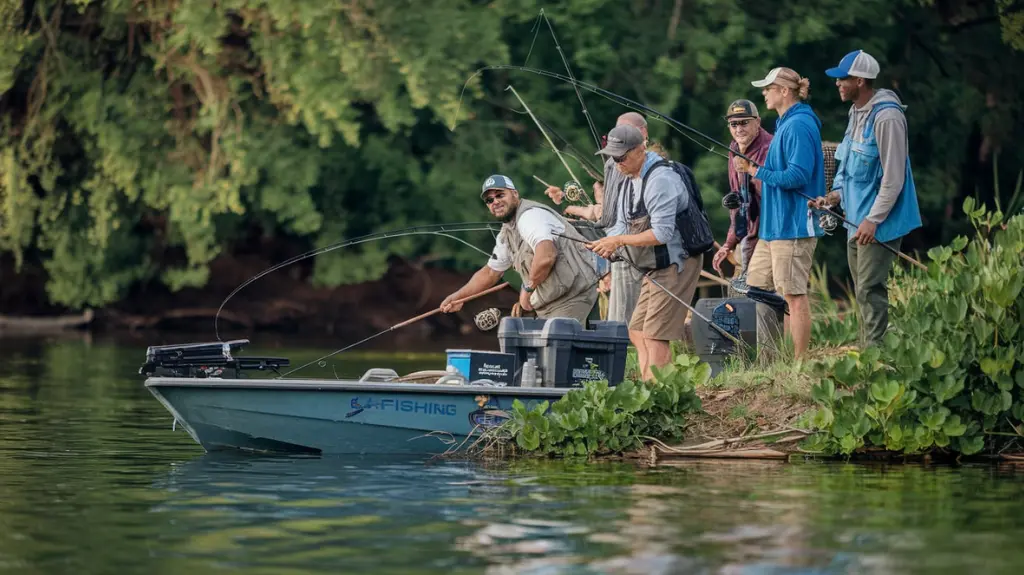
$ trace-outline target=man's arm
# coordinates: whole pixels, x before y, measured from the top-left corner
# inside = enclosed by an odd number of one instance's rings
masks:
[[[651,229],[638,234],[608,236],[590,244],[591,249],[604,258],[609,258],[618,247],[625,246],[645,247],[666,244],[671,240],[675,230],[675,215],[688,206],[688,197],[681,181],[671,169],[661,169],[649,176],[644,200],[650,219]]]
[[[529,285],[534,288],[542,283],[550,274],[555,262],[557,256],[557,252],[553,240],[542,240],[534,248],[534,257],[532,261],[529,278]]]
[[[463,303],[451,303],[454,301],[477,294],[495,285],[501,279],[503,272],[494,269],[488,265],[483,267],[475,273],[465,285],[445,298],[439,306],[442,312],[447,313],[459,311],[462,307]]]
[[[906,175],[907,139],[907,124],[903,114],[895,110],[883,110],[876,115],[875,131],[883,174],[878,194],[866,219],[876,224],[881,224],[887,217],[902,191]]]
[[[476,272],[466,284],[445,298],[439,306],[442,312],[446,313],[457,312],[463,307],[461,303],[452,304],[453,301],[477,294],[495,285],[512,265],[511,256],[503,240],[504,233],[500,232],[488,264]]]

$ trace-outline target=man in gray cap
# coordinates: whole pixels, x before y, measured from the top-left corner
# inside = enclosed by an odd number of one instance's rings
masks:
[[[689,206],[689,192],[682,177],[658,154],[648,151],[643,134],[636,127],[626,124],[615,127],[607,136],[607,144],[598,154],[612,159],[617,169],[628,181],[628,187],[622,190],[616,210],[615,233],[589,244],[598,255],[609,259],[612,255],[627,259],[646,272],[629,326],[630,339],[637,351],[643,379],[653,379],[652,366],[663,367],[671,361],[671,340],[683,340],[688,309],[674,297],[688,303],[692,300],[703,264],[703,254],[688,254],[683,246],[682,237],[676,223],[678,215]],[[657,282],[661,287],[655,286],[651,279]]]
[[[584,326],[597,300],[597,271],[594,259],[584,246],[585,238],[557,212],[548,206],[529,200],[521,199],[512,180],[504,175],[493,175],[483,183],[481,196],[492,216],[503,223],[489,261],[461,288],[444,299],[439,308],[446,313],[458,311],[463,305],[453,301],[477,294],[497,284],[507,270],[513,267],[523,280],[519,303],[524,311],[534,311],[539,318],[561,317],[574,318]],[[580,241],[574,241],[562,236],[569,236]]]

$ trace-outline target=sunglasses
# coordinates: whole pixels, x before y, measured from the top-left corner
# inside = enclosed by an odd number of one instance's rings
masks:
[[[485,198],[484,201],[485,204],[488,205],[492,204],[495,200],[504,198],[505,194],[504,192],[499,192]]]
[[[736,121],[729,121],[728,125],[732,128],[746,126],[754,120],[748,119],[744,120]]]

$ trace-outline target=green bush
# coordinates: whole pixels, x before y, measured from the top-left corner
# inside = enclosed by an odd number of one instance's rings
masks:
[[[677,441],[683,438],[687,414],[700,411],[701,403],[695,392],[696,386],[705,384],[710,378],[711,367],[694,356],[683,354],[675,357],[674,361],[663,369],[652,368],[656,380],[649,382],[625,381],[611,388],[606,381],[587,382],[580,388],[571,390],[555,403],[543,402],[529,410],[518,400],[514,402],[510,419],[495,431],[499,437],[514,439],[518,447],[527,452],[568,457],[620,453],[641,447],[646,436],[666,441]]]
[[[804,448],[815,452],[849,454],[861,447],[872,446],[910,454],[940,449],[967,455],[998,451],[1022,436],[1024,415],[1024,334],[1020,328],[1024,315],[1024,214],[1005,220],[1001,211],[991,212],[968,198],[963,206],[976,232],[973,241],[960,235],[948,245],[930,249],[928,272],[896,270],[890,288],[890,329],[880,346],[820,362],[814,367],[821,380],[813,390],[813,400],[820,406],[808,415],[808,424],[820,431],[806,440]]]

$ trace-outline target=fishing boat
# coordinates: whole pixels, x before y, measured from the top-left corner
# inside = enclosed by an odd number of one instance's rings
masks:
[[[445,369],[402,376],[390,368],[372,368],[357,379],[289,378],[296,369],[281,373],[291,362],[286,358],[239,356],[248,339],[149,347],[139,374],[146,376],[145,386],[172,415],[175,426],[181,425],[206,451],[231,449],[259,452],[283,452],[321,454],[433,454],[456,451],[470,438],[506,422],[516,399],[529,410],[546,401],[549,405],[589,381],[601,380],[615,386],[624,379],[628,340],[626,323],[609,321],[591,321],[588,328],[571,318],[505,318],[498,325],[499,351],[449,350]]]
[[[287,358],[237,356],[249,340],[148,347],[140,374],[147,376],[144,385],[173,416],[174,426],[182,426],[207,452],[230,449],[257,452],[279,452],[321,454],[435,454],[453,450],[475,430],[477,434],[505,421],[515,399],[531,408],[544,401],[553,402],[565,395],[569,388],[512,386],[488,379],[469,380],[449,370],[432,383],[411,382],[390,368],[372,368],[355,380],[266,377],[289,365]]]

